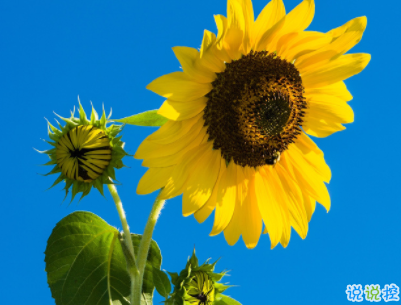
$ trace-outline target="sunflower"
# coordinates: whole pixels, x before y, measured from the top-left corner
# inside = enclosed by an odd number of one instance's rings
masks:
[[[218,302],[223,297],[222,293],[229,287],[231,287],[219,282],[226,274],[225,270],[220,273],[213,272],[217,261],[211,264],[210,264],[208,260],[200,266],[194,250],[191,258],[189,258],[185,268],[179,273],[169,273],[174,285],[174,290],[164,304],[168,305],[172,304],[177,305],[211,305]]]
[[[183,70],[159,77],[148,85],[148,89],[166,98],[158,113],[170,120],[142,142],[135,156],[149,169],[139,182],[137,193],[147,194],[161,188],[160,199],[167,199],[183,194],[183,216],[193,215],[201,223],[215,210],[213,227],[210,235],[216,235],[222,232],[230,245],[236,244],[241,235],[246,246],[251,249],[256,246],[262,232],[269,234],[272,249],[280,242],[285,248],[289,242],[292,226],[303,239],[307,236],[308,227],[317,201],[329,211],[330,197],[325,184],[331,180],[331,173],[322,152],[308,136],[324,137],[346,128],[341,124],[353,122],[353,112],[347,102],[353,98],[342,81],[364,70],[370,59],[370,54],[344,54],[360,41],[367,22],[365,17],[356,18],[337,28],[325,33],[305,30],[313,20],[315,5],[313,0],[304,0],[287,15],[282,0],[271,0],[255,20],[251,0],[228,0],[227,17],[220,15],[215,16],[218,34],[205,30],[200,51],[187,47],[172,48]]]
[[[59,117],[66,123],[64,127],[58,122],[59,129],[55,127],[48,122],[48,130],[49,138],[53,141],[46,141],[55,148],[41,152],[49,155],[50,161],[44,165],[55,166],[47,175],[60,173],[59,177],[56,179],[51,188],[63,181],[65,182],[66,197],[70,189],[72,189],[72,202],[77,193],[82,193],[81,199],[89,194],[93,186],[103,195],[103,184],[114,184],[115,176],[115,169],[121,169],[124,165],[121,159],[128,154],[123,150],[124,144],[121,140],[121,136],[116,137],[122,131],[122,126],[118,125],[105,126],[109,123],[104,110],[100,119],[97,113],[93,107],[90,119],[87,118],[84,109],[79,101],[79,117],[74,117],[75,107],[70,118]]]

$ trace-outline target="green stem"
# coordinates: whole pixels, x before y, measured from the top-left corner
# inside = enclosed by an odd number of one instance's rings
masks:
[[[141,301],[142,289],[144,272],[147,260],[150,244],[152,240],[152,234],[158,218],[163,207],[165,203],[165,200],[159,200],[157,197],[154,203],[150,214],[143,234],[141,240],[139,247],[138,254],[138,260],[139,280],[136,284],[134,288],[133,293],[135,297],[133,305],[140,305]]]
[[[130,253],[131,258],[132,256],[132,260],[130,263],[127,259],[128,272],[130,276],[131,282],[131,304],[134,304],[134,290],[140,280],[140,275],[135,259],[135,253],[128,224],[127,222],[125,213],[122,204],[121,200],[117,192],[116,188],[112,183],[107,185],[114,201],[122,224],[124,234],[123,236],[125,244]]]

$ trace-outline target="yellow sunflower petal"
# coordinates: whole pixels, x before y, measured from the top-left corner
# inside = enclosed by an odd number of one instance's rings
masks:
[[[224,231],[224,236],[226,240],[229,245],[235,245],[239,239],[241,235],[241,212],[242,214],[241,204],[238,199],[237,199],[235,203],[235,207],[233,215],[231,220],[227,226]]]
[[[317,32],[309,32],[298,32],[296,37],[289,41],[281,40],[282,38],[278,41],[277,54],[283,58],[287,59],[287,61],[292,62],[301,56],[312,52],[321,48],[329,43],[333,39],[330,35]],[[291,33],[284,36],[284,37],[290,35]]]
[[[305,88],[305,96],[306,98],[311,97],[315,94],[320,94],[331,95],[341,99],[345,101],[349,101],[353,98],[343,81],[339,81],[341,82],[334,83],[330,85],[318,88]]]
[[[285,54],[285,50],[289,47],[290,47],[290,42],[294,41],[297,37],[300,34],[297,32],[292,32],[281,36],[281,37],[278,41],[276,47],[276,49],[277,55],[283,57],[281,58],[285,58],[283,55]]]
[[[232,7],[237,10],[237,14],[243,14],[243,23],[238,24],[243,33],[242,48],[243,53],[246,54],[250,51],[251,47],[251,43],[253,35],[254,17],[253,5],[251,0],[227,0],[230,2],[238,4],[239,5],[233,5]],[[234,21],[235,23],[235,18]]]
[[[342,124],[330,121],[326,121],[326,120],[321,118],[309,117],[303,124],[303,128],[306,133],[312,136],[318,137],[323,138],[321,137],[326,137],[336,132],[346,129]]]
[[[238,191],[237,196],[237,200],[238,200],[240,205],[242,206],[246,196],[247,192],[248,185],[249,181],[249,176],[246,171],[246,168],[245,168],[241,166],[237,166],[237,191]]]
[[[226,170],[223,174],[220,180],[217,195],[216,207],[214,223],[212,230],[210,234],[212,236],[216,235],[222,232],[227,226],[231,220],[234,212],[237,193],[236,181],[237,177],[236,172],[236,165],[231,161]]]
[[[167,167],[165,168],[150,168],[140,180],[137,187],[137,194],[142,195],[148,194],[160,189],[166,185],[167,181],[170,177],[174,167]]]
[[[292,181],[292,180],[288,175],[282,168],[280,162],[276,167],[277,174],[282,185],[284,190],[284,193],[288,196],[287,201],[287,205],[290,215],[290,224],[300,236],[303,240],[306,237],[308,230],[308,219],[305,208],[303,202],[303,198],[302,193],[298,185]]]
[[[178,152],[189,145],[192,140],[200,133],[202,129],[204,124],[204,120],[200,117],[197,122],[192,126],[185,137],[177,139],[176,141],[166,144],[160,144],[149,140],[145,140],[141,143],[136,152],[134,157],[138,159],[145,159],[155,157],[159,157],[166,156],[174,154]]]
[[[317,119],[321,118],[327,122],[344,123],[350,123],[354,121],[354,114],[352,108],[343,100],[331,95],[320,95],[316,94],[311,97],[307,98],[308,110],[306,114],[305,119],[307,121],[309,117],[313,117]]]
[[[221,15],[215,15],[214,17],[216,25],[218,29],[218,34],[215,46],[210,47],[208,51],[207,51],[205,55],[208,55],[208,59],[210,61],[219,61],[219,63],[222,67],[221,71],[216,72],[221,72],[225,70],[225,63],[231,63],[232,59],[229,54],[225,48],[227,44],[225,41],[225,37],[228,30],[228,21],[226,17]],[[237,46],[238,48],[236,52],[239,50],[240,42],[238,42]],[[227,47],[230,49],[230,46]],[[206,56],[203,56],[202,59]],[[217,63],[214,64],[217,65]]]
[[[217,196],[219,188],[219,184],[223,175],[226,170],[226,165],[225,160],[221,157],[220,163],[220,167],[219,176],[217,179],[211,195],[207,202],[197,211],[194,214],[195,219],[200,223],[204,222],[210,215],[212,213],[216,206]]]
[[[199,159],[197,166],[189,178],[183,196],[182,212],[184,216],[189,216],[202,207],[210,197],[216,183],[220,171],[221,155],[219,151],[213,150],[212,149],[203,153],[202,159]]]
[[[305,133],[301,133],[298,137],[296,142],[293,146],[292,149],[298,150],[300,154],[302,154],[305,159],[313,169],[316,172],[321,175],[323,181],[328,182],[331,180],[331,171],[329,167],[326,163],[324,159],[324,155],[322,151],[318,147]]]
[[[344,54],[356,45],[362,38],[362,36],[366,28],[367,23],[367,19],[364,15],[363,17],[359,17],[351,20],[342,26],[327,33],[328,34],[334,37],[333,41],[330,45],[330,48],[337,51],[339,55],[340,54]]]
[[[290,190],[290,194],[294,197],[294,202],[298,205],[298,209],[302,212],[304,210],[306,214],[308,222],[310,221],[314,210],[314,206],[316,203],[316,201],[302,189],[302,185],[296,179],[296,175],[294,170],[291,165],[287,161],[283,155],[283,158],[277,166],[279,169],[280,173],[279,175],[286,177],[285,182],[288,186],[288,190]],[[306,231],[305,232],[305,237],[307,232],[307,223],[302,223],[305,227]],[[298,231],[298,233],[302,238],[302,236]]]
[[[206,69],[202,69],[202,66],[195,64],[200,60],[200,55],[199,51],[193,48],[187,47],[173,47],[174,52],[181,65],[184,72],[186,74],[190,77],[197,82],[202,83],[209,83],[213,82],[217,75],[211,71]]]
[[[285,191],[278,175],[275,169],[270,166],[264,166],[260,171],[263,176],[269,180],[271,184],[272,193],[272,198],[277,205],[279,206],[281,214],[282,226],[282,234],[280,240],[280,242],[284,248],[287,246],[289,242],[291,234],[291,225],[290,214],[288,208],[289,203],[290,205],[290,198]]]
[[[267,4],[258,16],[255,22],[254,29],[254,34],[253,45],[256,49],[256,46],[264,35],[267,32],[282,19],[285,17],[285,9],[284,4],[282,0],[272,0]]]
[[[344,55],[326,64],[327,65],[320,66],[313,71],[304,73],[302,76],[303,82],[303,86],[311,88],[316,88],[329,85],[343,80],[348,78],[360,72],[366,67],[370,60],[371,56],[368,54],[358,53],[360,54],[352,54]]]
[[[285,248],[287,247],[290,240],[291,234],[291,226],[289,225],[289,221],[288,219],[288,224],[284,225],[283,229],[283,233],[281,238],[280,240],[280,244]]]
[[[187,134],[190,129],[202,116],[202,113],[192,118],[181,121],[177,121],[169,120],[156,131],[152,134],[145,139],[159,144],[166,144],[174,142],[178,140]]]
[[[224,62],[230,62],[231,60],[223,49],[221,39],[217,41],[215,34],[205,29],[203,39],[200,51],[200,56],[199,65],[213,72],[217,73],[221,72],[225,70],[225,66]],[[214,17],[217,25],[224,26],[223,21],[224,20],[226,21],[225,17],[218,15]],[[220,28],[219,31],[220,34]]]
[[[161,76],[150,83],[146,88],[166,98],[169,98],[176,101],[187,102],[195,100],[205,95],[212,89],[212,85],[209,83],[203,83],[203,84],[195,82],[188,76],[182,72],[174,72],[169,74]]]
[[[204,144],[204,139],[207,139],[206,131],[207,127],[203,127],[199,134],[194,137],[191,135],[191,140],[184,142],[188,145],[180,147],[183,147],[179,151],[170,155],[164,156],[146,157],[143,162],[142,165],[146,167],[163,167],[172,166],[177,164],[181,162],[187,152],[203,144]],[[164,150],[159,150],[162,151]]]
[[[283,221],[281,213],[279,204],[275,201],[273,193],[273,184],[269,175],[262,176],[262,174],[258,172],[255,172],[255,190],[257,202],[263,221],[265,225],[271,241],[271,248],[273,248],[277,245],[281,238],[283,231]]]
[[[253,39],[254,34],[254,23],[255,19],[254,14],[252,2],[251,0],[241,0],[243,10],[245,19],[245,34],[243,42],[243,50],[246,54],[250,51],[252,46],[251,44]]]
[[[206,106],[207,98],[203,96],[195,100],[184,102],[175,101],[168,99],[164,102],[160,108],[157,113],[171,120],[179,121],[182,120],[186,120],[194,117],[200,113]]]
[[[275,51],[277,42],[280,37],[280,32],[283,27],[285,23],[285,18],[283,18],[279,21],[262,35],[259,40],[255,42],[255,51],[260,51],[267,50],[271,52]]]
[[[308,221],[310,221],[313,214],[315,210],[316,204],[316,200],[315,200],[310,196],[308,194],[304,193],[303,196],[303,200],[305,208],[306,214],[307,212]]]
[[[283,27],[280,32],[281,36],[282,35],[292,32],[303,31],[309,26],[313,19],[315,10],[315,5],[314,0],[304,0],[290,12],[286,15],[285,19],[285,23]]]
[[[240,58],[242,53],[241,52],[242,42],[245,35],[245,21],[244,16],[241,5],[238,1],[234,0],[227,0],[227,28],[224,35],[223,40],[223,46],[225,50],[228,54],[232,60],[236,60]]]
[[[247,187],[249,178],[245,175],[243,167],[239,166],[236,166],[237,178],[237,195],[235,204],[235,208],[233,216],[228,226],[224,231],[224,235],[229,245],[233,245],[237,242],[243,231],[243,229],[247,230],[246,228],[247,226],[252,227],[252,222],[256,221],[256,219],[252,219],[248,222],[246,218],[244,224],[244,214],[248,213],[249,207],[244,207],[244,201],[247,195]],[[262,225],[261,216],[259,220],[260,226]]]
[[[332,41],[326,46],[319,49],[314,52],[306,54],[300,57],[295,64],[299,71],[302,73],[314,70],[320,66],[328,63],[329,61],[337,58],[348,51],[360,41],[366,27],[367,21],[366,17],[359,17],[348,22],[344,25],[327,33],[327,35],[332,36]]]
[[[228,27],[228,22],[226,17],[222,15],[214,15],[214,17],[217,29],[218,29],[218,34],[216,40],[217,45],[218,44],[220,50],[222,47],[223,39]]]
[[[211,214],[215,208],[216,206],[217,192],[217,188],[219,184],[220,180],[218,180],[212,193],[212,194],[209,199],[202,208],[201,208],[193,214],[195,218],[199,223],[203,223]]]
[[[196,168],[199,159],[201,159],[204,153],[212,148],[211,143],[207,143],[207,144],[199,146],[187,152],[183,157],[181,163],[175,166],[167,183],[159,195],[159,198],[164,199],[169,199],[176,196],[181,195],[184,191],[187,184],[188,179],[193,172],[194,168]]]
[[[322,176],[313,169],[302,154],[298,150],[294,149],[290,145],[290,148],[283,154],[282,159],[287,161],[285,168],[292,167],[295,175],[294,178],[297,183],[301,186],[301,188],[325,207],[327,211],[329,211],[331,203],[329,194],[323,180]]]
[[[343,25],[328,32],[326,32],[335,38],[339,37],[343,34],[347,32],[363,32],[366,28],[367,22],[367,18],[364,16],[360,17],[358,17],[353,19],[349,21]]]
[[[200,50],[200,58],[202,58],[206,51],[210,49],[216,42],[216,35],[213,33],[207,30],[204,30],[204,34]]]
[[[256,195],[255,185],[254,178],[255,173],[253,169],[247,167],[243,170],[245,175],[249,179],[246,196],[244,198],[242,206],[241,230],[243,239],[245,244],[247,248],[251,249],[255,247],[258,243],[260,236],[262,232],[262,217],[258,205]]]

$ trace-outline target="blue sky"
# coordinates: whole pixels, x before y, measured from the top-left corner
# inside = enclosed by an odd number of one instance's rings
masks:
[[[45,117],[53,121],[53,111],[65,117],[77,102],[78,94],[84,107],[89,110],[91,100],[99,111],[104,103],[106,109],[113,109],[113,118],[119,118],[159,107],[164,100],[144,87],[156,77],[180,69],[171,48],[175,46],[200,47],[204,28],[216,32],[212,14],[226,14],[226,2],[222,0],[182,1],[21,1],[1,0],[0,6],[0,96],[2,115],[2,150],[1,200],[3,208],[0,218],[3,240],[0,255],[2,261],[1,290],[3,304],[54,304],[46,280],[44,253],[47,239],[56,223],[75,210],[92,211],[114,226],[122,229],[111,197],[106,195],[107,201],[95,191],[79,203],[63,202],[62,186],[46,191],[55,177],[41,177],[48,169],[38,165],[47,162],[47,158],[35,152],[32,147],[43,150],[49,148],[41,139],[47,138]],[[181,215],[181,197],[169,200],[153,235],[164,256],[162,268],[171,271],[181,271],[195,244],[200,260],[221,258],[216,270],[230,269],[228,281],[237,286],[226,292],[243,304],[346,304],[346,286],[350,284],[396,284],[401,288],[400,247],[401,230],[399,224],[401,212],[400,187],[400,152],[399,129],[401,108],[398,95],[400,66],[398,56],[400,45],[399,1],[316,0],[316,14],[310,30],[327,31],[355,17],[367,15],[368,25],[363,40],[351,51],[370,53],[373,58],[364,72],[345,81],[354,98],[350,103],[355,113],[355,122],[344,131],[324,139],[316,139],[334,175],[328,187],[332,200],[332,210],[328,213],[318,205],[310,223],[308,237],[303,241],[294,231],[287,249],[278,246],[271,251],[268,236],[264,235],[255,249],[248,251],[241,240],[233,247],[227,245],[222,234],[215,237],[208,237],[214,217],[199,225],[192,216],[185,218]],[[155,195],[137,196],[134,191],[139,180],[146,170],[138,159],[125,158],[128,167],[117,172],[122,185],[118,187],[133,232],[142,233]],[[127,151],[133,155],[140,143],[154,128],[127,126],[123,132]],[[253,0],[255,12],[260,12],[268,0]],[[288,12],[301,0],[284,0]],[[155,304],[163,299],[156,295]]]

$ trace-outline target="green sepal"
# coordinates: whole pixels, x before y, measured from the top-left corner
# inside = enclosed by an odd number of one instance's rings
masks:
[[[104,184],[98,179],[97,179],[93,182],[95,182],[94,185],[94,186],[100,193],[104,198],[104,191],[103,186]]]
[[[82,194],[79,200],[79,202],[86,196],[88,195],[91,189],[91,185],[87,184],[85,184],[83,190],[82,189]]]
[[[220,295],[216,295],[216,299],[214,303],[214,305],[240,305],[242,304],[228,296],[219,294]]]
[[[46,119],[46,120],[48,124],[48,133],[51,134],[55,134],[56,136],[60,136],[61,134],[61,132],[55,127]]]
[[[80,122],[78,122],[82,125],[87,125],[88,123],[88,122],[85,111],[84,110],[81,103],[80,102],[79,98],[78,97],[79,107],[79,116]]]
[[[62,172],[61,171],[61,169],[56,165],[49,173],[42,175],[45,176],[46,176],[58,173]]]
[[[105,113],[104,108],[103,106],[102,118],[101,116],[100,122],[99,122],[101,126],[105,126],[107,122],[106,114]]]
[[[53,159],[48,162],[44,164],[41,165],[43,166],[53,165],[57,164],[57,161]]]
[[[188,264],[194,267],[198,267],[199,263],[199,262],[196,256],[195,247],[193,250],[193,253],[191,257],[188,261],[187,266]]]
[[[148,111],[131,116],[120,119],[115,119],[111,121],[113,121],[127,124],[131,125],[144,126],[154,126],[158,127],[163,125],[169,120],[156,112],[159,110],[150,110]]]
[[[98,115],[96,111],[93,106],[92,104],[91,120],[91,124],[93,125],[98,119]]]
[[[73,184],[73,180],[69,179],[67,181],[66,179],[66,184],[64,188],[64,189],[66,192],[65,198],[68,194],[68,191],[72,184]]]
[[[45,142],[55,147],[56,147],[57,143],[52,142],[45,140],[44,139]]]
[[[105,173],[106,172],[109,177],[111,177],[111,179],[116,180],[114,167],[110,166],[106,169]]]
[[[79,189],[79,185],[78,181],[73,180],[72,187],[72,192],[70,204],[71,204],[74,199],[76,195],[80,190]]]
[[[38,153],[44,154],[48,154],[48,155],[52,154],[56,152],[56,149],[54,148],[49,150],[41,151],[34,148]]]
[[[61,182],[65,179],[65,177],[62,173],[54,182],[51,187],[50,186],[47,190],[51,189],[52,188]]]

